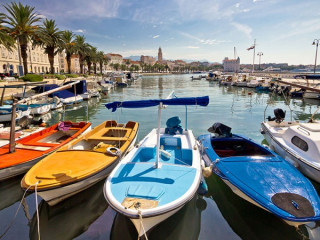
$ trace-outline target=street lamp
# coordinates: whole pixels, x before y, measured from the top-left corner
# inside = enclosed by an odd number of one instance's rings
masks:
[[[314,75],[316,70],[317,55],[318,47],[320,39],[314,39],[313,43],[312,44],[312,45],[316,45],[316,51],[315,60],[314,71]]]
[[[258,52],[257,54],[259,57],[259,70],[261,70],[260,66],[261,62],[261,56],[264,54],[262,52]]]

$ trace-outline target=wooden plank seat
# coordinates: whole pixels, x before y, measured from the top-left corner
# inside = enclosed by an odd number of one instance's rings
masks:
[[[17,143],[16,148],[21,149],[33,150],[38,151],[46,151],[50,149],[52,147],[40,146],[25,145],[23,144],[18,144]]]
[[[26,142],[21,144],[21,145],[30,146],[39,146],[48,147],[50,148],[55,147],[59,144],[61,143],[51,143],[41,142],[37,142],[31,141],[33,142]]]
[[[104,128],[103,131],[99,131],[92,135],[85,139],[88,140],[92,140],[111,141],[126,141],[129,137],[132,130],[131,128],[115,127],[111,128],[113,129],[107,129],[107,131],[106,132]],[[120,135],[116,132],[125,132],[124,136],[108,136],[110,131],[112,133],[114,130],[115,135]]]

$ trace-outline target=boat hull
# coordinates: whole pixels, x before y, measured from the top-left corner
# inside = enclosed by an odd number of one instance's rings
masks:
[[[144,236],[145,232],[147,234],[151,229],[161,222],[165,220],[173,215],[180,210],[183,206],[179,207],[178,208],[164,214],[152,217],[145,218],[139,219],[134,218],[130,218],[131,221],[134,225],[140,237]]]
[[[0,181],[1,181],[12,178],[12,177],[17,176],[21,174],[26,173],[30,168],[44,157],[46,156],[41,156],[43,157],[26,162],[13,166],[1,169],[0,170]]]
[[[38,194],[51,206],[55,205],[64,200],[90,187],[107,176],[117,164],[119,162],[115,162],[103,170],[98,173],[83,180],[72,184],[44,191],[38,191]]]

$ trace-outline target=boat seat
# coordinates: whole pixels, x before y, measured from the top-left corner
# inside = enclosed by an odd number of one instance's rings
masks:
[[[113,129],[108,129],[103,131],[99,131],[92,135],[87,138],[87,140],[93,140],[110,141],[126,141],[129,137],[132,129],[130,128],[116,127],[111,128]],[[108,136],[108,134],[106,134],[110,131],[114,131],[112,130],[117,131],[124,131],[125,133],[125,135],[123,136]],[[117,135],[117,134],[118,133],[114,134]]]
[[[46,151],[50,149],[51,149],[51,147],[41,146],[36,146],[28,145],[18,144],[17,143],[16,148],[21,149],[33,150],[38,151]]]
[[[61,143],[50,143],[41,142],[37,142],[31,141],[33,142],[27,142],[22,144],[22,145],[29,146],[38,146],[43,147],[41,146],[45,147],[49,147],[50,148],[58,146],[56,145]]]

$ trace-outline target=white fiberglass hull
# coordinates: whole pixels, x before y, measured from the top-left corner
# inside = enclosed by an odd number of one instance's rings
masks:
[[[320,94],[319,92],[315,92],[307,91],[303,94],[303,98],[312,99],[319,99],[320,101]]]
[[[65,105],[70,105],[82,102],[83,100],[83,98],[79,95],[78,95],[74,97],[65,98],[63,99],[62,97],[61,102]]]
[[[149,230],[150,230],[158,224],[163,221],[170,217],[180,210],[183,206],[180,207],[164,214],[152,217],[144,218],[140,219],[136,219],[130,218],[131,221],[134,225],[140,237],[144,236],[144,234],[149,232]]]
[[[293,165],[300,170],[303,174],[316,181],[320,183],[320,168],[316,166],[312,166],[308,161],[307,159],[304,159],[296,154],[291,150],[290,149],[283,146],[277,138],[277,137],[273,136],[264,123],[262,123],[262,130],[264,131],[264,135],[267,141],[272,149],[273,150],[283,158],[291,164]]]
[[[49,104],[45,105],[43,105],[38,107],[34,107],[30,108],[30,114],[35,115],[42,115],[48,113],[51,109],[51,105]]]
[[[1,169],[0,170],[0,181],[2,181],[27,172],[30,168],[43,158],[44,156],[40,157],[42,158],[38,158],[24,163],[9,167]]]
[[[16,120],[17,120],[25,116],[29,116],[31,111],[29,110],[24,111],[18,110],[16,113]],[[11,120],[11,114],[12,116],[11,112],[7,114],[1,114],[0,117],[0,122],[10,122]]]

